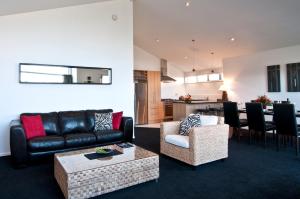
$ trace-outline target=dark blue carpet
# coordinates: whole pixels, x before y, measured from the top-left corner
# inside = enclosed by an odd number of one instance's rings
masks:
[[[296,158],[293,149],[286,149],[276,152],[275,147],[270,145],[266,150],[259,145],[248,145],[245,140],[238,143],[231,139],[229,147],[229,158],[224,162],[219,161],[201,166],[195,171],[189,166],[180,162],[164,156],[160,156],[160,178],[158,183],[150,182],[139,185],[101,196],[104,199],[126,198],[147,199],[181,199],[185,198],[218,199],[251,199],[255,198],[286,199],[284,198],[293,199],[300,198],[300,158]],[[51,160],[33,165],[24,169],[14,170],[11,166],[8,157],[0,158],[0,199],[35,199],[64,198],[53,176],[53,168]],[[156,152],[159,151],[159,129],[148,129],[138,128],[136,131],[136,144]]]

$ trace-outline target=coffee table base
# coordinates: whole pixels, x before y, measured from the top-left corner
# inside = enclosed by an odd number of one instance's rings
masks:
[[[158,156],[155,156],[147,158],[106,166],[83,171],[72,173],[67,174],[58,160],[55,157],[54,164],[54,171],[55,177],[65,197],[66,198],[71,199],[88,198],[100,195],[111,192],[142,183],[153,180],[158,180],[159,176],[159,160]]]

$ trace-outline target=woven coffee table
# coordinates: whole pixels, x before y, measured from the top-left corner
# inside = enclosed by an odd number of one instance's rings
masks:
[[[135,145],[133,148],[125,149],[122,154],[106,158],[90,160],[83,155],[95,152],[95,148],[55,154],[54,165],[54,175],[65,197],[66,198],[71,199],[88,198],[107,193],[121,189],[148,181],[159,179],[159,159],[158,155]],[[116,148],[112,144],[111,148]]]

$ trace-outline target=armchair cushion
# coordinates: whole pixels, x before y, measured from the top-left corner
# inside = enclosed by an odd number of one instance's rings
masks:
[[[218,116],[208,115],[200,115],[201,126],[216,125],[218,124],[218,120],[219,120]]]
[[[166,135],[165,140],[168,143],[181,147],[185,148],[189,148],[189,138],[188,136],[178,135]]]

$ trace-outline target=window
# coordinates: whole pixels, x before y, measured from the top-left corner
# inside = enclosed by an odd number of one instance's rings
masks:
[[[205,73],[205,75],[198,75],[197,78],[197,82],[207,82],[208,81],[208,77]]]
[[[218,81],[222,81],[223,79],[223,74],[221,73],[213,73],[209,74],[198,74],[200,75],[196,74],[194,75],[188,74],[191,76],[186,76],[185,79],[185,83],[202,83]]]
[[[209,74],[209,75],[208,78],[209,76],[209,81],[220,81],[221,79],[221,74],[217,73],[213,73],[215,74]]]
[[[185,77],[185,83],[197,83],[197,76],[187,76],[189,77]]]

